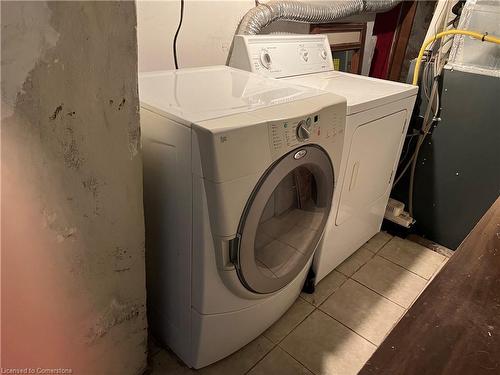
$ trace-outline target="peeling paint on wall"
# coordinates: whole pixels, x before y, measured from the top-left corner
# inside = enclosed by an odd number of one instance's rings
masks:
[[[14,105],[17,95],[23,91],[23,83],[25,82],[29,72],[33,69],[37,61],[43,57],[43,51],[56,45],[59,38],[59,34],[49,23],[52,12],[44,1],[31,2],[29,7],[22,7],[16,6],[14,2],[6,1],[2,3],[2,25],[6,25],[10,19],[21,19],[29,20],[29,22],[21,23],[15,28],[2,27],[1,39],[2,49],[2,77],[5,77],[4,73],[9,72],[8,79],[2,79],[1,92],[2,100],[6,105],[2,107],[2,119],[11,115],[11,110]],[[15,65],[15,69],[11,69],[5,68]]]
[[[87,343],[90,344],[101,338],[107,334],[116,326],[128,321],[136,319],[144,312],[144,305],[138,305],[121,303],[115,299],[113,299],[108,307],[104,310],[100,316],[87,331]]]

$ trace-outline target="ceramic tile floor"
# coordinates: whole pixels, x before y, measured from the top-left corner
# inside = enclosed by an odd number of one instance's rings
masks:
[[[446,262],[448,258],[416,243],[380,232],[318,284],[314,294],[302,294],[284,316],[259,337],[237,352],[225,359],[198,371],[188,369],[171,351],[160,349],[153,344],[150,349],[150,375],[179,375],[196,373],[209,374],[293,375],[298,374],[335,375],[352,375],[359,371],[413,302]]]

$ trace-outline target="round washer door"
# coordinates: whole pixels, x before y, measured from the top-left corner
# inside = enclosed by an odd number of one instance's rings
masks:
[[[239,241],[233,250],[233,258],[239,278],[245,287],[253,292],[263,294],[272,293],[286,286],[302,271],[313,253],[320,240],[330,212],[334,186],[333,168],[329,156],[320,146],[309,145],[297,149],[285,155],[271,166],[259,181],[246,205],[238,230]]]

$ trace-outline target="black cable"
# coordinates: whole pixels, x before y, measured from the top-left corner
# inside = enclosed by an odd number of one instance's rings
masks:
[[[178,65],[177,52],[177,40],[182,24],[183,20],[184,6],[184,0],[180,0],[180,17],[179,22],[173,41],[173,52],[175,69],[179,69]]]

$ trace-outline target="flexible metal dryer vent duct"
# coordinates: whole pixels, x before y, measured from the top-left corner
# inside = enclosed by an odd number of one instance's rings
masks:
[[[400,2],[400,0],[340,0],[328,2],[320,2],[282,1],[270,1],[264,4],[260,4],[246,13],[238,27],[237,34],[255,35],[260,33],[263,28],[278,20],[282,20],[306,23],[328,23],[338,19],[367,12],[382,12],[390,9]]]

